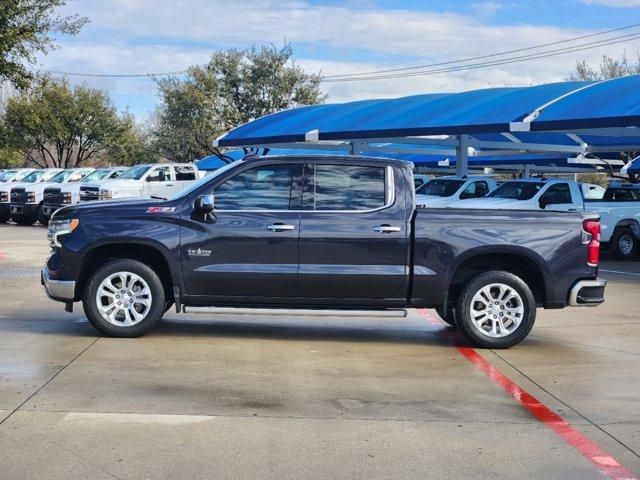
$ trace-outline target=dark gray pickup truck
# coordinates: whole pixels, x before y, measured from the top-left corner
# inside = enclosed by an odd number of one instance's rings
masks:
[[[96,202],[65,207],[55,213],[48,230],[53,251],[41,275],[49,297],[64,302],[71,311],[75,301],[82,301],[89,321],[105,335],[136,337],[152,329],[173,303],[179,312],[214,312],[216,307],[292,308],[321,310],[433,308],[475,346],[506,348],[523,341],[533,326],[537,309],[602,304],[605,282],[597,278],[599,223],[596,215],[573,212],[489,210],[416,209],[411,164],[400,161],[355,157],[294,156],[245,159],[217,171],[169,199]]]

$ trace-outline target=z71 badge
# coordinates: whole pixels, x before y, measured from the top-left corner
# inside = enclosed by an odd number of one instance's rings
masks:
[[[189,256],[196,257],[202,257],[211,256],[212,252],[211,250],[202,249],[198,248],[199,249],[187,249],[187,253]]]
[[[170,213],[174,212],[175,208],[176,207],[161,207],[157,206],[159,207],[148,207],[147,212],[148,213],[161,214]]]

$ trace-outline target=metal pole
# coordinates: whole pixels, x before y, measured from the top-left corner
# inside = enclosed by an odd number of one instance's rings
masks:
[[[350,155],[360,155],[362,151],[362,146],[363,146],[362,142],[358,141],[351,141],[350,144]]]
[[[459,176],[467,175],[468,171],[468,136],[464,135],[457,136],[458,141],[458,145],[456,149],[456,175]]]
[[[523,178],[529,178],[530,174],[530,165],[526,164],[524,164],[523,167]]]

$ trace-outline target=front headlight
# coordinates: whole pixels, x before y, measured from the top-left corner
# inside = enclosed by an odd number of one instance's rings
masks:
[[[35,198],[35,192],[27,192],[27,203],[35,203],[36,199]]]
[[[67,220],[53,220],[49,222],[48,229],[48,238],[51,247],[61,247],[60,241],[62,237],[69,234],[77,228],[79,224],[79,219],[69,219]]]
[[[100,191],[99,195],[100,199],[112,199],[112,191],[110,190],[106,190],[106,189],[104,190],[100,190]]]
[[[72,200],[72,194],[69,192],[64,192],[62,198],[62,203],[65,204],[71,204]]]
[[[8,192],[0,192],[0,203],[8,203],[9,201],[9,196]]]

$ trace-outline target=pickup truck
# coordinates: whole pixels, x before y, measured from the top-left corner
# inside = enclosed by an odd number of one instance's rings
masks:
[[[45,190],[52,186],[56,187],[62,184],[79,182],[94,170],[93,168],[77,168],[62,170],[52,177],[46,182],[41,182],[12,188],[10,202],[10,212],[12,220],[21,225],[32,225],[37,220],[42,225],[47,225],[50,215],[45,214],[44,210],[45,196]]]
[[[421,206],[437,208],[446,206],[456,201],[483,197],[496,188],[497,184],[495,180],[491,177],[469,176],[444,176],[431,179],[416,189],[416,204]]]
[[[600,199],[588,198],[593,196],[593,185],[560,179],[531,178],[505,182],[485,197],[451,204],[454,208],[509,209],[530,210],[585,211],[594,212],[600,216],[601,230],[601,241],[607,246],[614,257],[627,260],[637,252],[640,236],[640,198],[633,194],[634,187],[614,184],[604,191]]]
[[[59,185],[47,187],[44,191],[44,197],[43,214],[48,219],[57,209],[67,205],[78,203],[81,199],[82,186],[98,184],[105,181],[118,178],[128,167],[110,167],[108,168],[99,168],[90,173],[79,182],[66,183]]]
[[[109,336],[135,337],[151,330],[173,303],[178,313],[213,313],[223,308],[301,309],[321,313],[327,310],[434,308],[473,345],[505,349],[523,340],[533,327],[538,307],[594,306],[602,303],[606,281],[598,278],[599,230],[598,215],[578,212],[512,211],[416,208],[412,164],[398,160],[361,157],[299,156],[248,157],[215,171],[167,200],[145,199],[81,203],[56,210],[48,228],[52,251],[40,277],[48,295],[73,310],[74,302],[82,301],[86,316],[95,328]]]
[[[57,168],[48,168],[50,169],[34,170],[21,180],[17,182],[0,183],[0,223],[6,223],[10,218],[10,197],[12,188],[21,187],[25,187],[32,183],[47,182],[62,169]]]
[[[99,198],[104,200],[143,197],[168,197],[178,192],[199,178],[197,167],[193,164],[163,163],[157,164],[136,165],[130,168],[116,179],[104,182],[98,187]]]

